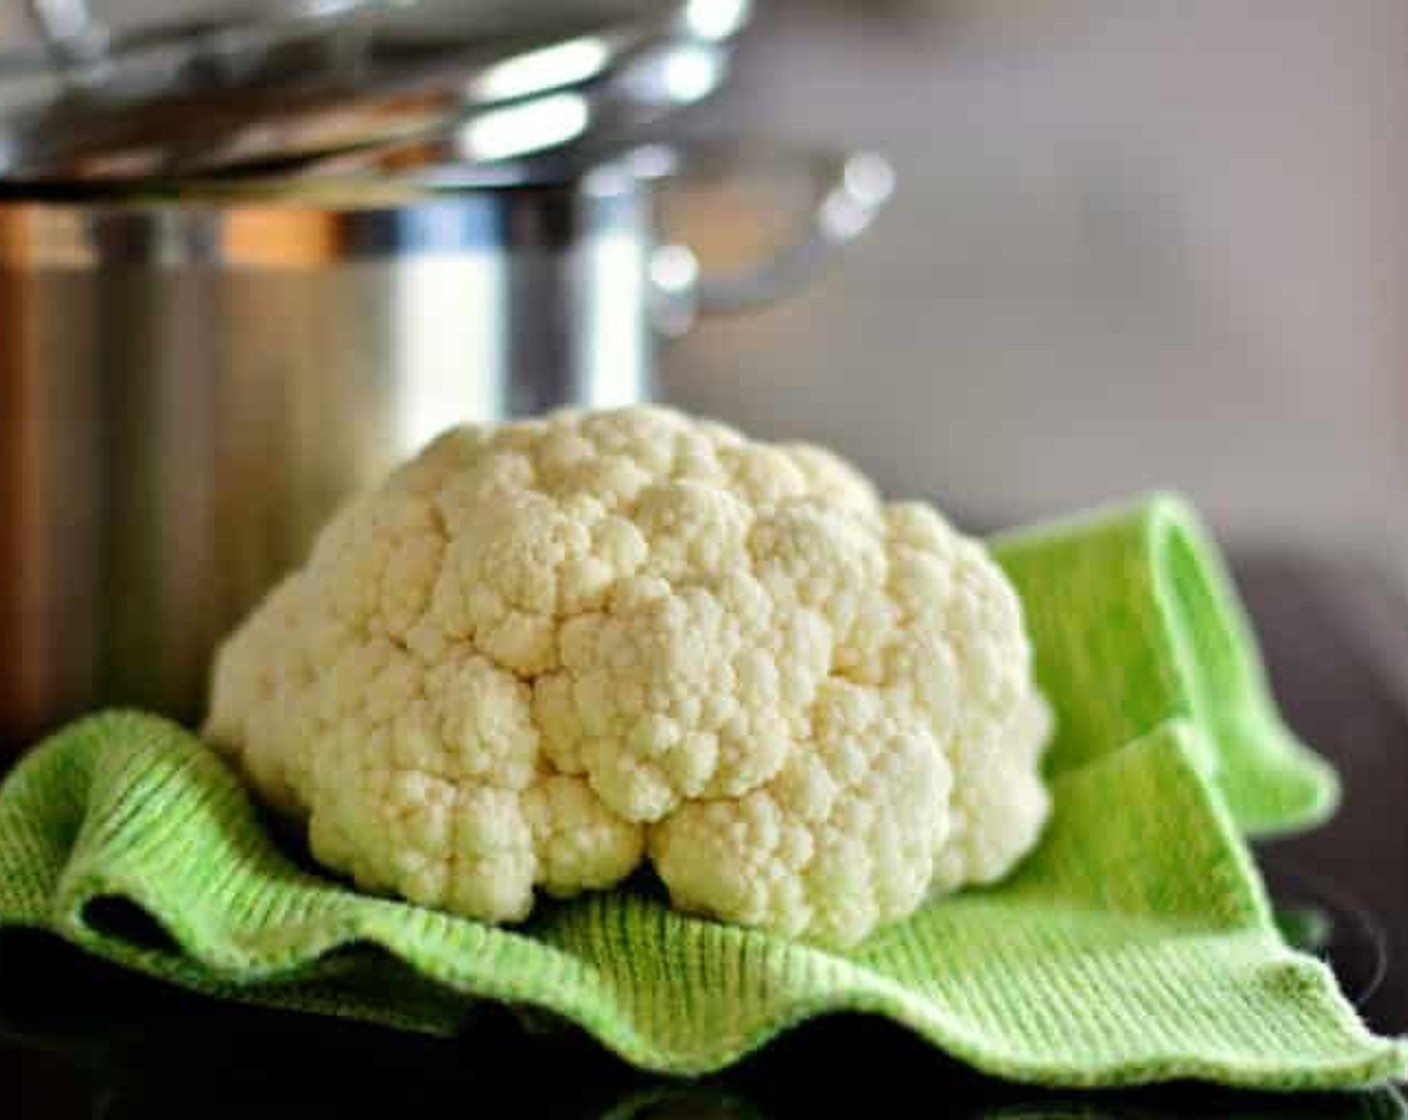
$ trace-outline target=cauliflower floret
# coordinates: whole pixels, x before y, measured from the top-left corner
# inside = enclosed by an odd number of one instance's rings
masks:
[[[886,693],[840,680],[829,680],[822,685],[814,707],[814,735],[806,749],[791,751],[782,770],[764,786],[737,800],[690,801],[655,827],[649,840],[652,860],[678,906],[831,943],[854,944],[875,927],[912,914],[930,888],[936,858],[949,834],[951,771],[943,750],[917,714]]]
[[[351,501],[323,531],[306,566],[278,586],[218,655],[206,733],[272,806],[305,820],[314,857],[367,888],[496,923],[526,918],[539,890],[560,897],[613,886],[650,861],[679,907],[842,947],[912,913],[929,895],[1000,877],[1033,845],[1049,809],[1038,769],[1051,718],[1032,680],[1030,652],[1016,594],[985,552],[920,503],[886,505],[856,470],[818,447],[753,443],[731,429],[660,408],[635,408],[448,431],[377,490]]]

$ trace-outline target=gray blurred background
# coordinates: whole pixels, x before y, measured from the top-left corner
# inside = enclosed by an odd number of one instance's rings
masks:
[[[871,236],[805,296],[763,316],[705,324],[668,352],[666,390],[671,399],[770,435],[812,435],[854,456],[894,493],[929,495],[983,525],[1036,517],[1158,486],[1186,490],[1229,538],[1351,552],[1408,572],[1404,426],[1408,413],[1408,5],[1399,0],[1189,0],[998,2],[763,0],[732,87],[693,121],[710,132],[734,129],[868,144],[890,155],[900,170],[900,193]],[[97,0],[111,20],[192,6],[171,0]],[[712,230],[725,243],[735,234],[721,218]]]
[[[1405,540],[1405,419],[1408,415],[1408,5],[1399,0],[829,4],[769,3],[734,84],[712,111],[727,120],[809,136],[861,140],[888,152],[900,169],[900,193],[869,239],[815,292],[764,317],[703,328],[672,354],[670,389],[685,403],[747,418],[766,432],[811,432],[851,452],[896,491],[931,493],[988,520],[1029,518],[1155,486],[1187,490],[1224,531],[1247,541],[1350,548],[1396,559]]]

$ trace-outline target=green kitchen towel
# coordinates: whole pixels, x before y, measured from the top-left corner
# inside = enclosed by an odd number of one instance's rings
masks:
[[[1247,632],[1212,545],[1179,503],[1161,499],[1000,541],[996,548],[1028,604],[1041,675],[1064,726],[1050,756],[1055,813],[1038,851],[1004,884],[939,901],[845,955],[675,913],[641,888],[541,906],[527,925],[507,930],[359,894],[281,854],[235,775],[192,735],[159,718],[129,712],[90,716],[37,747],[0,789],[0,925],[46,928],[104,957],[218,997],[448,1033],[465,1024],[477,997],[506,1001],[575,1023],[629,1061],[652,1070],[691,1075],[721,1068],[805,1019],[838,1009],[885,1015],[984,1072],[1049,1085],[1100,1086],[1188,1078],[1281,1089],[1351,1087],[1404,1076],[1408,1048],[1367,1032],[1323,965],[1282,942],[1241,832],[1305,826],[1332,807],[1335,786],[1324,764],[1292,741],[1275,718]]]
[[[1220,790],[1241,830],[1253,836],[1287,833],[1322,823],[1335,809],[1340,791],[1334,771],[1287,731],[1272,700],[1250,626],[1214,543],[1190,507],[1176,496],[1162,496],[1008,534],[990,544],[1022,597],[1036,654],[1039,681],[1058,712],[1057,734],[1047,761],[1051,775],[1077,768],[1174,718],[1189,720],[1203,732],[1194,757]]]

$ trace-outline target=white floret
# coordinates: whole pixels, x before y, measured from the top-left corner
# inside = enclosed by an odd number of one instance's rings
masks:
[[[493,922],[525,918],[539,890],[557,896],[612,887],[649,860],[680,907],[843,947],[914,912],[931,894],[1001,877],[1034,843],[1049,808],[1038,770],[1050,718],[1034,684],[1017,595],[983,550],[922,504],[883,505],[870,483],[834,455],[806,445],[752,443],[731,429],[653,407],[452,430],[376,490],[353,501],[325,528],[306,566],[283,583],[228,642],[218,659],[207,731],[272,805],[306,820],[314,856],[368,888]]]

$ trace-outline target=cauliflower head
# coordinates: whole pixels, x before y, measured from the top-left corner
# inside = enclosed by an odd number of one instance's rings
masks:
[[[495,923],[527,917],[538,890],[557,897],[614,886],[648,860],[679,908],[846,947],[916,910],[931,894],[1002,877],[1034,843],[1049,809],[1038,767],[1051,722],[1034,680],[1018,596],[979,543],[959,535],[927,504],[883,504],[871,484],[842,460],[812,445],[755,443],[730,428],[657,407],[639,407],[448,431],[379,488],[350,502],[321,533],[306,564],[278,586],[218,653],[206,733],[272,806],[305,820],[313,856],[366,888]]]

